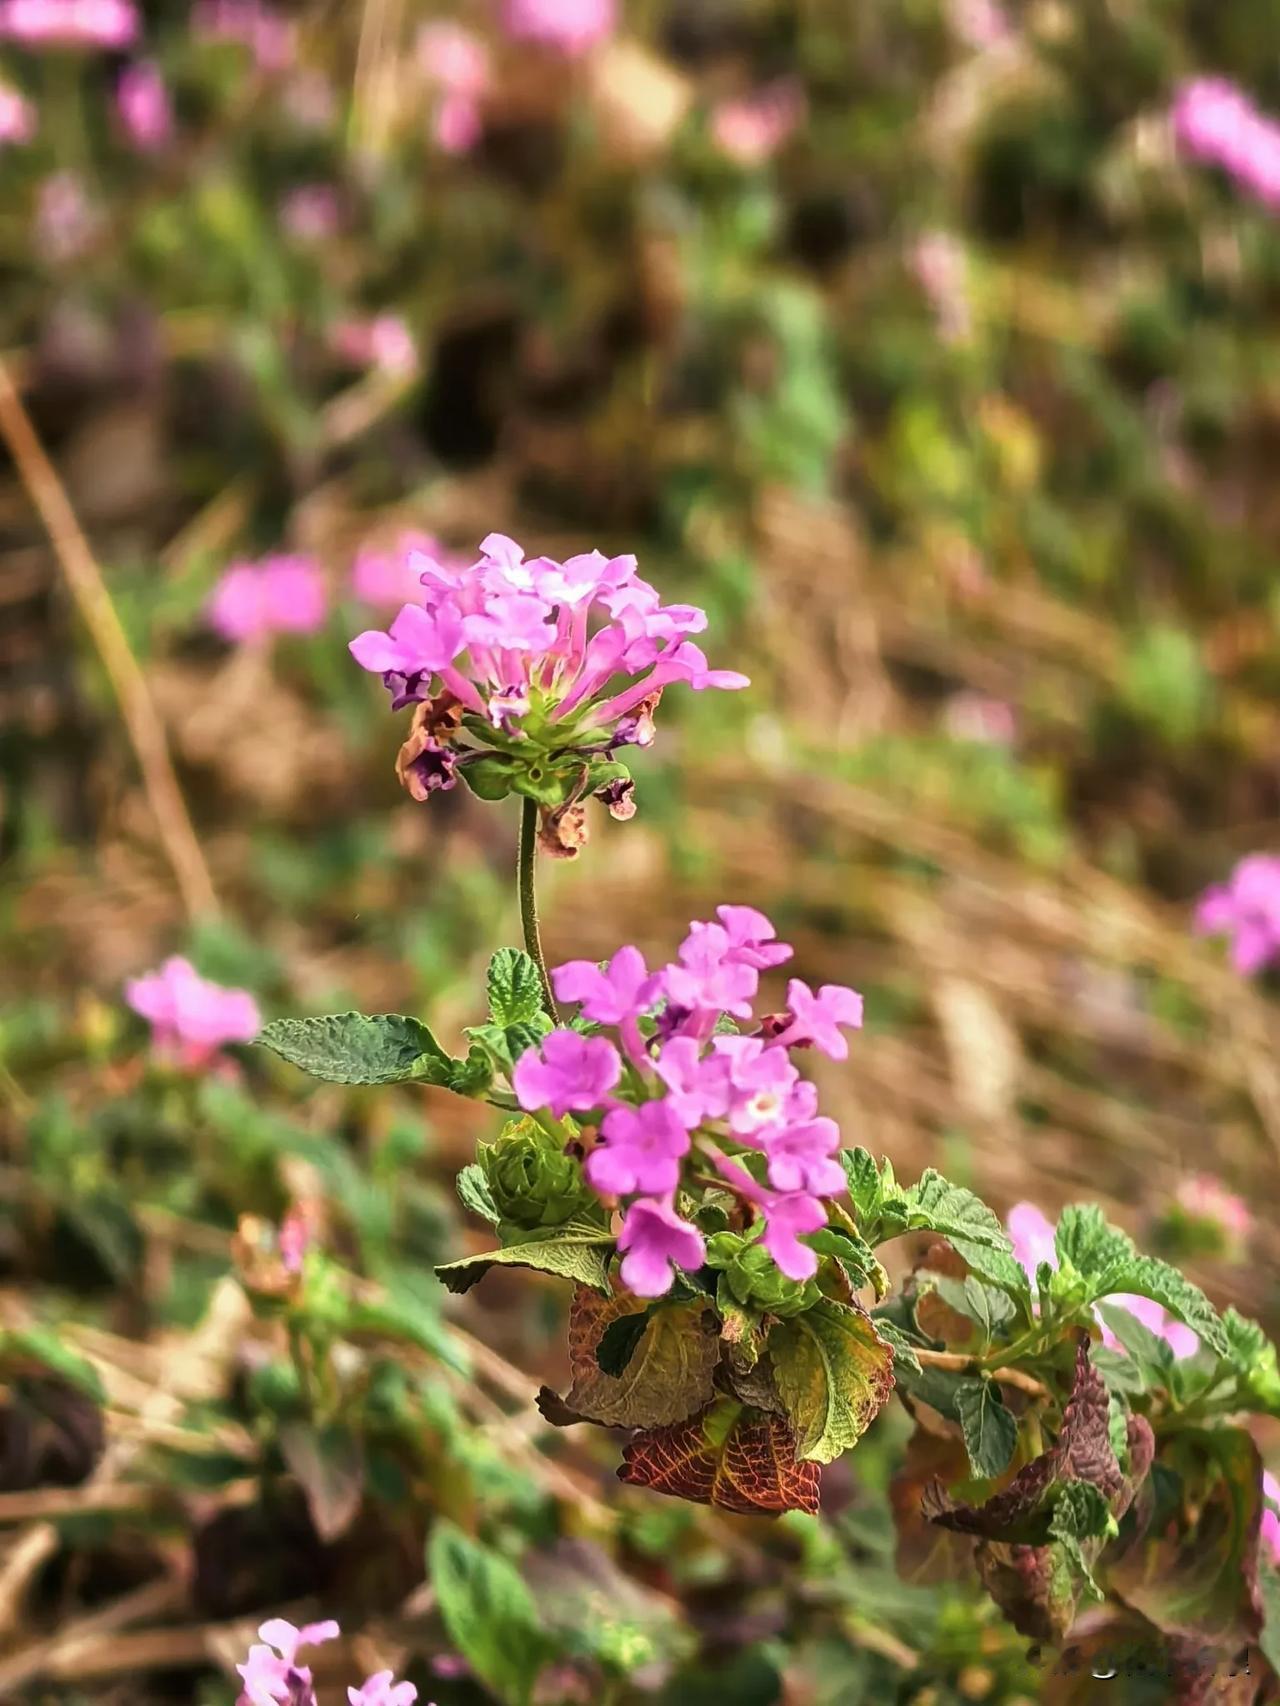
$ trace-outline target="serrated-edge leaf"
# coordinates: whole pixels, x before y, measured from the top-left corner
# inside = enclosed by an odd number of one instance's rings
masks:
[[[924,1372],[916,1348],[904,1332],[892,1323],[874,1314],[872,1318],[879,1336],[889,1344],[894,1354],[895,1375],[900,1377],[903,1370],[918,1375]]]
[[[256,1040],[293,1065],[326,1082],[366,1085],[416,1081],[447,1085],[452,1063],[425,1024],[410,1015],[368,1015],[353,1011],[339,1014],[269,1021]]]
[[[993,1381],[982,1379],[964,1379],[955,1388],[955,1404],[973,1474],[984,1479],[992,1479],[1002,1474],[1012,1459],[1018,1436],[1017,1422],[1004,1404],[998,1388]]]
[[[523,1267],[574,1280],[597,1291],[609,1292],[608,1261],[615,1242],[612,1233],[598,1224],[574,1220],[556,1229],[553,1237],[535,1236],[530,1241],[462,1258],[435,1268],[435,1273],[448,1290],[456,1294],[466,1292],[495,1265]]]
[[[452,1642],[481,1682],[506,1706],[526,1706],[548,1650],[533,1595],[512,1562],[475,1541],[446,1519],[437,1519],[427,1547],[427,1566],[442,1620]]]
[[[1175,1268],[1158,1258],[1135,1254],[1092,1280],[1090,1301],[1118,1294],[1133,1294],[1146,1297],[1158,1303],[1221,1356],[1229,1355],[1228,1338],[1220,1318],[1204,1293]]]
[[[493,1199],[487,1179],[482,1168],[477,1163],[471,1163],[460,1169],[455,1182],[457,1193],[464,1206],[496,1227],[500,1224],[501,1216]]]
[[[768,1346],[776,1387],[796,1436],[797,1459],[827,1463],[855,1445],[888,1398],[894,1384],[892,1348],[866,1312],[825,1299],[806,1312],[776,1325],[769,1334]]]
[[[544,1013],[542,985],[537,966],[529,954],[518,948],[500,948],[490,959],[487,976],[487,986],[490,1012],[494,1023],[505,1029],[515,1025],[534,1023]]]

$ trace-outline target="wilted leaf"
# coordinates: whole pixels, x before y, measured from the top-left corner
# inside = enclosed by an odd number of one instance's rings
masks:
[[[401,1015],[367,1015],[350,1012],[313,1018],[273,1020],[264,1027],[257,1041],[307,1073],[328,1082],[370,1085],[413,1080],[447,1086],[453,1063],[436,1041],[429,1029],[414,1017]]]
[[[362,1505],[365,1480],[364,1457],[359,1440],[342,1426],[319,1427],[303,1421],[285,1425],[280,1431],[280,1447],[287,1466],[302,1487],[317,1534],[326,1542],[338,1538],[350,1527]]]
[[[651,1428],[682,1420],[703,1409],[713,1397],[713,1377],[721,1352],[710,1309],[700,1301],[658,1308],[648,1317],[631,1358],[617,1377],[603,1370],[596,1354],[603,1336],[614,1324],[644,1316],[644,1305],[625,1291],[605,1299],[581,1287],[575,1294],[569,1316],[569,1349],[572,1384],[560,1403],[576,1418],[608,1426]]]
[[[550,1653],[534,1600],[519,1573],[507,1559],[467,1537],[449,1521],[437,1520],[430,1537],[427,1552],[428,1573],[448,1636],[482,1683],[506,1706],[526,1706],[532,1695],[538,1674]]]
[[[855,1444],[890,1396],[893,1386],[893,1350],[878,1334],[866,1311],[824,1299],[806,1312],[774,1326],[767,1341],[776,1387],[794,1429],[798,1458],[827,1463]]]
[[[1017,1423],[1006,1407],[997,1385],[989,1379],[961,1379],[955,1390],[955,1403],[972,1472],[977,1478],[992,1479],[1002,1474],[1011,1460],[1017,1443],[1018,1431]]]
[[[608,1261],[614,1245],[613,1235],[596,1220],[575,1219],[554,1230],[554,1234],[456,1260],[437,1267],[434,1272],[444,1285],[455,1294],[466,1292],[495,1265],[524,1267],[572,1279],[601,1292],[608,1292]]]
[[[726,1398],[697,1415],[668,1427],[636,1434],[626,1445],[619,1480],[694,1502],[751,1515],[775,1515],[791,1509],[816,1514],[819,1503],[819,1467],[815,1462],[797,1462],[793,1437],[788,1423],[780,1417],[762,1415]]]

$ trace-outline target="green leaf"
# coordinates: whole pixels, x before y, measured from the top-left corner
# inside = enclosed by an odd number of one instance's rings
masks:
[[[1097,1204],[1075,1204],[1063,1209],[1055,1233],[1055,1246],[1059,1263],[1068,1263],[1087,1279],[1099,1278],[1118,1264],[1132,1258],[1136,1253],[1132,1240],[1124,1233],[1110,1226]]]
[[[484,1171],[477,1163],[471,1163],[460,1170],[455,1183],[458,1196],[467,1209],[495,1226],[499,1224],[501,1216],[493,1200]]]
[[[1280,1414],[1280,1371],[1277,1367],[1277,1350],[1256,1322],[1242,1316],[1231,1307],[1223,1313],[1222,1322],[1228,1345],[1227,1359],[1239,1383],[1240,1390],[1252,1408],[1274,1415]]]
[[[1168,1343],[1150,1330],[1128,1310],[1118,1305],[1098,1304],[1098,1313],[1140,1374],[1142,1387],[1169,1386],[1174,1359],[1172,1350]],[[1096,1350],[1093,1362],[1105,1373],[1104,1365],[1098,1362]]]
[[[888,1287],[887,1276],[870,1245],[856,1232],[841,1226],[828,1226],[807,1237],[806,1241],[816,1253],[834,1257],[841,1262],[854,1289],[872,1284],[878,1297],[886,1294]]]
[[[974,1323],[984,1344],[991,1343],[996,1328],[1012,1320],[1016,1313],[1015,1306],[1004,1292],[984,1284],[969,1274],[962,1283],[944,1275],[930,1278],[932,1284],[947,1305]]]
[[[1263,1612],[1263,1626],[1259,1644],[1264,1656],[1275,1670],[1280,1671],[1280,1570],[1265,1562],[1259,1568],[1258,1580],[1259,1594]]]
[[[69,1348],[51,1328],[32,1326],[0,1332],[0,1371],[9,1374],[19,1372],[30,1363],[35,1363],[43,1371],[48,1371],[79,1390],[99,1404],[105,1401],[104,1389],[96,1368],[87,1360]]]
[[[865,1312],[825,1299],[805,1313],[774,1326],[767,1341],[777,1390],[796,1435],[796,1456],[799,1461],[829,1462],[855,1444],[887,1400],[893,1385],[893,1353]]]
[[[595,1356],[598,1367],[602,1373],[616,1379],[625,1373],[645,1333],[649,1319],[649,1310],[643,1309],[617,1317],[606,1326],[596,1347]]]
[[[325,1543],[339,1538],[351,1525],[362,1507],[365,1481],[364,1457],[360,1442],[345,1428],[338,1425],[319,1427],[304,1422],[289,1423],[280,1430],[280,1448],[287,1466],[302,1487],[317,1534]]]
[[[1105,1597],[1092,1576],[1092,1557],[1087,1555],[1083,1542],[1102,1540],[1116,1532],[1116,1525],[1110,1513],[1107,1500],[1098,1487],[1080,1480],[1070,1480],[1061,1485],[1055,1502],[1049,1528],[1050,1543],[1059,1549],[1062,1557],[1090,1597],[1100,1600]],[[1098,1547],[1090,1546],[1089,1553],[1096,1553]]]
[[[555,1229],[554,1235],[537,1235],[529,1241],[467,1257],[436,1267],[435,1273],[451,1292],[462,1293],[468,1290],[495,1265],[524,1267],[572,1279],[601,1292],[608,1292],[608,1261],[614,1245],[614,1235],[597,1221],[576,1218]]]
[[[839,1158],[845,1172],[849,1196],[860,1220],[873,1222],[878,1214],[882,1196],[880,1170],[873,1156],[865,1148],[858,1148],[842,1150]]]
[[[481,1097],[488,1090],[493,1078],[493,1065],[486,1050],[478,1046],[472,1046],[465,1059],[452,1061],[447,1087],[456,1094],[471,1098]]]
[[[908,1206],[908,1229],[931,1230],[946,1239],[976,1274],[1003,1290],[1029,1300],[1030,1293],[1027,1275],[1013,1254],[1011,1241],[997,1215],[971,1191],[950,1182],[930,1168],[906,1194]]]
[[[1125,1258],[1093,1280],[1090,1301],[1115,1294],[1135,1294],[1150,1298],[1195,1332],[1202,1341],[1221,1355],[1228,1355],[1228,1339],[1220,1318],[1202,1291],[1169,1264],[1159,1259],[1134,1253]]]
[[[906,1334],[891,1322],[873,1313],[872,1319],[879,1337],[891,1346],[894,1356],[895,1377],[900,1384],[905,1373],[920,1375],[923,1371],[916,1348]]]
[[[532,1024],[544,1016],[541,980],[536,963],[526,952],[513,948],[501,948],[494,954],[489,964],[487,980],[490,1014],[494,1023],[504,1029],[520,1024]]]
[[[548,1641],[542,1630],[536,1604],[521,1576],[507,1559],[469,1538],[450,1521],[439,1519],[434,1526],[427,1548],[427,1566],[442,1620],[452,1642],[481,1682],[505,1706],[528,1706],[539,1672],[549,1656]]]
[[[521,1021],[506,1027],[495,1024],[487,1024],[466,1028],[466,1036],[505,1073],[509,1074],[518,1060],[528,1049],[537,1047],[541,1040],[551,1028],[550,1019],[542,1013],[530,1021]]]
[[[1016,1421],[1006,1407],[996,1384],[988,1379],[962,1379],[955,1389],[954,1400],[972,1470],[975,1476],[990,1479],[1001,1475],[1008,1466],[1016,1446],[1018,1430]]]
[[[448,1084],[452,1063],[426,1026],[409,1015],[367,1015],[351,1012],[321,1017],[275,1020],[266,1025],[257,1041],[316,1078],[329,1082],[369,1085],[415,1080],[435,1084]]]

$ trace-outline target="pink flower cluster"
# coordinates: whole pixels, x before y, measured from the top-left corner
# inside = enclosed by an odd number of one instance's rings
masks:
[[[433,137],[440,148],[451,155],[469,152],[480,138],[482,127],[481,104],[492,83],[488,50],[480,39],[462,27],[447,20],[424,24],[416,41],[419,65],[439,94],[432,124]]]
[[[193,32],[204,39],[238,43],[249,48],[259,69],[265,72],[281,71],[292,63],[296,48],[296,29],[294,23],[260,0],[201,0],[194,10]]]
[[[1021,1202],[1009,1211],[1006,1224],[1015,1256],[1034,1285],[1037,1267],[1043,1262],[1056,1269],[1058,1265],[1053,1225],[1033,1203]],[[1105,1299],[1107,1305],[1122,1308],[1169,1345],[1175,1357],[1180,1359],[1192,1356],[1199,1350],[1200,1340],[1192,1330],[1168,1315],[1161,1305],[1148,1298],[1133,1294],[1116,1294]],[[1115,1336],[1099,1317],[1104,1344],[1113,1349],[1121,1348]]]
[[[194,1072],[209,1065],[226,1042],[251,1042],[261,1028],[261,1015],[253,998],[247,991],[225,987],[201,978],[189,961],[180,957],[170,957],[158,971],[125,983],[125,998],[128,1006],[151,1024],[153,1044],[159,1057]]]
[[[696,1270],[706,1259],[702,1232],[676,1208],[685,1163],[697,1152],[763,1220],[762,1243],[786,1277],[804,1282],[817,1271],[817,1254],[798,1240],[827,1224],[822,1200],[845,1190],[838,1127],[817,1113],[816,1088],[801,1078],[787,1051],[812,1046],[839,1060],[848,1057],[843,1029],[862,1024],[862,998],[851,989],[829,984],[815,992],[798,978],[789,981],[787,1012],[764,1019],[754,1034],[723,1034],[723,1020],[750,1021],[761,972],[792,956],[766,917],[751,907],[724,905],[715,923],[694,923],[674,962],[650,973],[638,948],[625,945],[604,968],[588,961],[568,962],[551,974],[557,999],[578,1005],[582,1019],[617,1032],[618,1041],[565,1028],[553,1031],[517,1061],[511,1083],[522,1109],[558,1119],[572,1112],[598,1124],[599,1138],[585,1160],[586,1177],[602,1197],[629,1199],[618,1242],[623,1282],[638,1296],[659,1297],[672,1286],[675,1269]]]
[[[1205,934],[1224,934],[1232,937],[1231,956],[1235,969],[1245,976],[1261,970],[1280,954],[1280,856],[1257,853],[1244,857],[1236,866],[1227,884],[1211,887],[1199,901],[1195,918],[1196,931]]]
[[[173,112],[165,82],[159,68],[153,61],[141,60],[128,66],[121,72],[116,91],[116,104],[120,123],[129,142],[141,152],[154,152],[164,147],[171,139],[173,132]]]
[[[431,698],[435,682],[465,708],[507,734],[519,734],[521,721],[532,713],[544,724],[561,726],[566,736],[610,728],[614,744],[650,744],[654,733],[646,705],[665,685],[679,681],[696,689],[747,687],[747,676],[709,668],[705,654],[687,637],[706,628],[706,612],[691,605],[663,605],[657,590],[637,575],[634,556],[606,557],[596,550],[559,562],[543,557],[528,559],[519,544],[495,533],[482,542],[480,560],[464,568],[411,552],[423,590],[421,602],[404,606],[387,631],[365,631],[349,644],[361,667],[383,676],[395,709]],[[608,619],[592,632],[592,615],[598,608]]]
[[[397,608],[408,602],[424,602],[420,561],[424,558],[445,565],[452,573],[460,572],[468,566],[466,558],[451,551],[434,537],[416,532],[405,532],[392,549],[368,547],[359,551],[352,572],[352,590],[358,599],[375,607]]]
[[[712,139],[721,152],[741,165],[755,166],[772,157],[804,121],[807,107],[803,90],[792,80],[784,79],[739,99],[723,102],[713,110],[710,127]]]
[[[1181,1181],[1175,1195],[1177,1204],[1190,1218],[1211,1224],[1229,1241],[1242,1241],[1249,1236],[1253,1225],[1253,1218],[1243,1199],[1226,1189],[1220,1181],[1210,1175],[1198,1174]]]
[[[84,46],[116,49],[128,47],[139,33],[139,18],[133,0],[0,0],[0,37],[38,46]]]
[[[336,323],[330,332],[330,344],[336,355],[352,366],[373,369],[392,375],[408,375],[417,367],[417,350],[411,333],[401,317],[389,312],[369,318],[348,318]]]
[[[243,1683],[237,1706],[317,1706],[312,1671],[298,1662],[298,1651],[305,1646],[316,1646],[336,1638],[341,1633],[338,1623],[332,1619],[298,1628],[283,1619],[271,1619],[258,1628],[259,1644],[251,1645],[246,1662],[236,1667]],[[347,1688],[349,1706],[412,1706],[417,1699],[417,1688],[409,1682],[396,1682],[390,1669],[371,1675],[360,1688]]]
[[[538,42],[571,57],[579,56],[612,34],[616,26],[616,0],[505,0],[503,22],[506,32],[513,40]]]
[[[329,600],[319,565],[310,557],[278,554],[268,556],[258,563],[241,562],[228,569],[216,584],[207,608],[209,623],[222,638],[234,643],[260,640],[277,633],[313,633],[324,625]]]
[[[35,136],[37,125],[35,107],[11,86],[0,82],[0,145],[29,142]]]
[[[1202,77],[1184,84],[1175,98],[1171,114],[1175,136],[1182,147],[1195,158],[1219,166],[1247,190],[1272,207],[1280,210],[1280,123],[1260,112],[1242,90],[1222,78]]]

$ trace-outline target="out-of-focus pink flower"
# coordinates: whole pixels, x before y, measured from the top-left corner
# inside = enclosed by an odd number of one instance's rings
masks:
[[[635,1295],[648,1298],[662,1296],[670,1288],[675,1270],[695,1271],[703,1265],[706,1253],[704,1240],[696,1227],[679,1216],[670,1198],[639,1198],[628,1208],[618,1240],[618,1250],[624,1254],[620,1271],[623,1282]]]
[[[342,222],[342,206],[339,194],[334,185],[315,183],[297,187],[286,194],[280,202],[279,213],[282,228],[296,241],[309,244],[321,243],[337,234]]]
[[[1057,1260],[1053,1225],[1036,1205],[1025,1201],[1012,1206],[1006,1219],[1006,1227],[1013,1246],[1013,1254],[1034,1286],[1038,1267],[1044,1262],[1056,1269]]]
[[[1264,1471],[1262,1486],[1264,1504],[1261,1527],[1260,1542],[1269,1562],[1275,1567],[1280,1567],[1280,1483],[1270,1471]]]
[[[73,260],[88,246],[99,226],[99,219],[79,175],[72,170],[62,170],[47,177],[40,186],[37,195],[34,232],[35,246],[42,257],[56,264]]]
[[[742,165],[755,166],[772,157],[804,121],[807,106],[803,90],[794,80],[784,79],[742,98],[719,104],[712,113],[710,128],[712,138],[722,153]]]
[[[466,566],[459,554],[451,552],[432,536],[410,532],[402,535],[393,549],[364,548],[358,553],[352,573],[352,590],[357,598],[371,605],[397,609],[407,602],[422,602],[424,595],[419,558],[425,557],[449,565],[456,570]]]
[[[339,1624],[331,1620],[298,1628],[283,1619],[271,1619],[258,1629],[261,1644],[251,1646],[246,1663],[236,1666],[242,1680],[241,1706],[314,1706],[315,1696],[310,1668],[296,1663],[300,1647],[318,1645],[335,1638],[340,1634]]]
[[[200,977],[188,960],[175,956],[166,961],[158,971],[125,983],[126,1004],[152,1025],[153,1042],[158,1054],[193,1071],[207,1064],[225,1043],[253,1041],[261,1027],[261,1014],[252,996],[245,990],[224,987]]]
[[[1226,934],[1232,938],[1231,957],[1236,970],[1247,976],[1262,969],[1280,954],[1280,857],[1266,854],[1252,854],[1239,861],[1226,885],[1212,887],[1202,896],[1195,914],[1195,929],[1202,934]]]
[[[348,1700],[351,1706],[413,1706],[417,1699],[417,1687],[407,1681],[395,1682],[393,1671],[386,1670],[371,1676],[359,1689],[348,1687]]]
[[[35,136],[37,125],[35,106],[9,85],[0,83],[0,145],[27,143]]]
[[[417,50],[420,66],[439,94],[433,124],[433,134],[438,145],[448,153],[461,154],[469,151],[478,142],[482,128],[481,104],[491,85],[491,68],[487,48],[480,38],[453,22],[439,21],[424,25],[418,36]]]
[[[262,0],[200,0],[193,17],[193,33],[207,40],[218,40],[238,43],[249,48],[259,69],[265,72],[282,71],[293,63],[296,50],[296,27],[291,20],[282,16]]]
[[[131,143],[142,152],[153,152],[165,146],[173,135],[173,112],[167,89],[159,68],[153,61],[143,60],[127,66],[120,75],[116,92],[117,109],[122,127]]]
[[[1201,1345],[1197,1334],[1168,1314],[1160,1304],[1136,1294],[1117,1294],[1103,1300],[1107,1305],[1119,1307],[1131,1315],[1150,1331],[1168,1344],[1175,1357],[1180,1360],[1195,1355]],[[1122,1348],[1118,1339],[1104,1323],[1102,1330],[1103,1343],[1113,1350]]]
[[[539,42],[572,57],[579,56],[614,33],[616,25],[616,0],[505,0],[502,19],[507,33],[513,40]]]
[[[1006,702],[974,693],[962,692],[951,696],[946,705],[944,716],[946,730],[954,739],[994,746],[1011,746],[1016,736],[1016,719],[1012,707]]]
[[[1178,92],[1170,114],[1176,140],[1189,155],[1222,168],[1243,187],[1273,208],[1280,208],[1280,123],[1260,112],[1244,92],[1225,79],[1204,76],[1184,84]]]
[[[418,358],[413,337],[403,319],[396,314],[382,314],[369,319],[345,319],[333,327],[330,337],[331,346],[342,359],[354,366],[375,369],[393,375],[406,375],[416,370]]]
[[[271,555],[259,562],[234,564],[218,581],[207,608],[210,625],[226,640],[239,644],[278,633],[311,633],[320,630],[327,616],[328,598],[322,573],[316,561],[305,556]]]
[[[991,0],[951,0],[948,9],[950,24],[956,36],[969,47],[978,50],[989,48],[1008,38],[1011,32],[1008,20],[1001,8]]]
[[[110,49],[127,48],[139,33],[139,18],[133,0],[0,0],[0,37],[40,46],[89,46]]]
[[[281,96],[287,116],[297,125],[307,130],[320,131],[328,129],[336,119],[337,103],[334,88],[328,77],[318,69],[304,66],[292,73],[284,85]]]
[[[1188,1216],[1211,1223],[1230,1239],[1242,1240],[1248,1237],[1253,1227],[1253,1217],[1243,1199],[1230,1191],[1217,1179],[1207,1174],[1199,1174],[1182,1181],[1176,1192],[1176,1202]]]
[[[912,246],[908,258],[912,272],[933,308],[941,337],[948,343],[960,343],[967,340],[973,328],[967,278],[967,261],[963,244],[950,233],[936,231],[922,235]]]
[[[277,1240],[277,1246],[282,1266],[287,1274],[295,1275],[301,1271],[306,1253],[314,1240],[309,1217],[302,1207],[295,1206],[287,1212],[280,1225]]]

